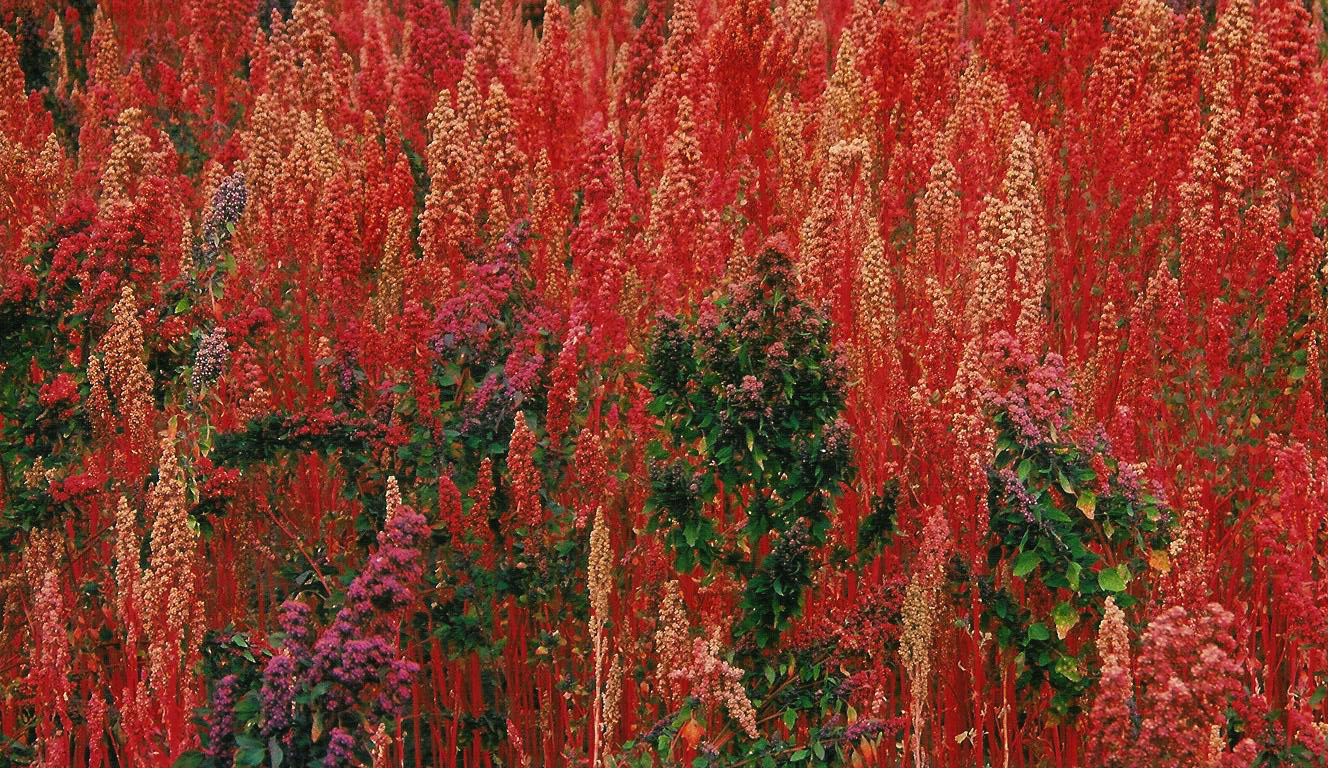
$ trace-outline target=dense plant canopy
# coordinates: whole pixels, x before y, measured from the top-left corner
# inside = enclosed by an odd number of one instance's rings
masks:
[[[1249,768],[1328,765],[1328,433],[1321,348],[1328,324],[1328,6],[1321,0],[544,0],[0,0],[0,768],[339,768],[738,767]]]

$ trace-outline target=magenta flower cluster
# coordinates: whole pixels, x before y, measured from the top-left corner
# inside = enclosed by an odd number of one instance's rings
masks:
[[[983,398],[989,406],[1005,411],[1026,439],[1035,443],[1051,440],[1050,427],[1062,432],[1069,424],[1069,415],[1075,408],[1074,389],[1062,356],[1049,352],[1039,361],[1036,356],[1022,348],[1018,340],[1006,331],[999,331],[990,338],[984,361],[987,371],[1007,376],[1009,385],[1003,392],[994,387],[983,393]]]
[[[297,752],[316,721],[325,731],[315,728],[310,751],[325,766],[351,765],[358,738],[369,725],[396,717],[410,698],[410,683],[418,672],[418,665],[399,656],[397,636],[402,615],[414,600],[414,588],[422,569],[419,544],[428,531],[425,518],[409,506],[397,506],[391,513],[383,531],[378,534],[378,547],[346,591],[345,602],[328,627],[316,634],[310,606],[295,599],[285,602],[278,619],[283,635],[279,650],[264,667],[259,696],[260,733],[266,740],[274,737]]]

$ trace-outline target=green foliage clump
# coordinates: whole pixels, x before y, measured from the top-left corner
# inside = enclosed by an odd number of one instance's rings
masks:
[[[1010,384],[1003,393],[988,393],[989,414],[996,432],[994,460],[989,472],[990,545],[987,553],[988,577],[978,581],[984,607],[983,620],[1003,648],[1013,651],[1020,666],[1019,688],[1035,692],[1044,681],[1053,690],[1052,711],[1069,718],[1080,713],[1082,698],[1092,684],[1090,645],[1077,641],[1098,626],[1108,596],[1125,608],[1136,602],[1127,590],[1133,576],[1164,565],[1173,515],[1146,486],[1137,466],[1116,460],[1101,434],[1077,435],[1072,427],[1074,396],[1059,355],[1048,355],[1039,363],[997,339],[996,369]]]
[[[787,258],[772,248],[759,257],[755,274],[703,309],[694,322],[662,317],[647,359],[647,382],[653,397],[650,410],[661,422],[663,439],[652,444],[652,526],[663,533],[679,571],[708,570],[719,560],[732,567],[747,585],[740,631],[751,634],[758,647],[771,646],[801,609],[804,591],[812,576],[808,550],[825,542],[830,523],[828,512],[851,468],[850,430],[840,416],[845,403],[843,371],[831,348],[829,319],[796,297]],[[774,535],[773,552],[762,560],[758,554],[768,536]]]

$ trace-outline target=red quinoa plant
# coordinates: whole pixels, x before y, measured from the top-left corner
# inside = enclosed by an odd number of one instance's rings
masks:
[[[293,765],[496,766],[1316,766],[1328,761],[1324,359],[1326,180],[1325,7],[1300,0],[971,0],[732,0],[181,0],[0,0],[0,766]]]

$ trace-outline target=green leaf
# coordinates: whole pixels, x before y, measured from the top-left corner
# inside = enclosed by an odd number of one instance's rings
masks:
[[[1073,682],[1078,682],[1082,680],[1083,674],[1078,661],[1075,657],[1067,656],[1063,656],[1055,663],[1055,671],[1063,677]]]
[[[246,747],[239,750],[236,755],[234,764],[239,768],[251,768],[261,765],[266,752],[263,748]]]
[[[204,756],[202,752],[195,750],[191,750],[181,754],[173,764],[173,768],[197,768],[203,764]]]
[[[1075,489],[1069,479],[1062,470],[1058,468],[1057,473],[1059,483],[1063,491],[1068,494],[1072,495],[1075,493]]]
[[[245,734],[237,734],[235,738],[238,746],[242,749],[252,749],[263,750],[263,743],[258,739],[252,736]]]
[[[236,720],[242,723],[246,722],[257,714],[259,710],[259,702],[256,696],[249,695],[242,698],[236,705],[234,709],[234,713]]]
[[[1067,579],[1070,589],[1076,593],[1080,592],[1080,579],[1082,572],[1082,566],[1076,562],[1072,562],[1067,569]]]
[[[1078,495],[1076,506],[1088,519],[1092,520],[1095,516],[1097,497],[1092,491],[1085,490]]]
[[[1079,613],[1067,602],[1061,602],[1056,605],[1052,612],[1052,617],[1056,626],[1057,634],[1060,639],[1065,639],[1069,632],[1077,623],[1079,619]]]
[[[794,709],[790,708],[785,710],[782,720],[786,728],[792,730],[797,720],[797,713]]]
[[[1125,580],[1116,568],[1107,568],[1098,572],[1098,585],[1103,591],[1115,593],[1123,591],[1126,586]]]
[[[1050,637],[1050,632],[1044,624],[1039,622],[1031,625],[1028,629],[1028,637],[1034,641],[1047,641]]]
[[[1021,553],[1014,563],[1013,570],[1013,575],[1017,578],[1023,578],[1037,567],[1042,560],[1036,551],[1030,550]]]

